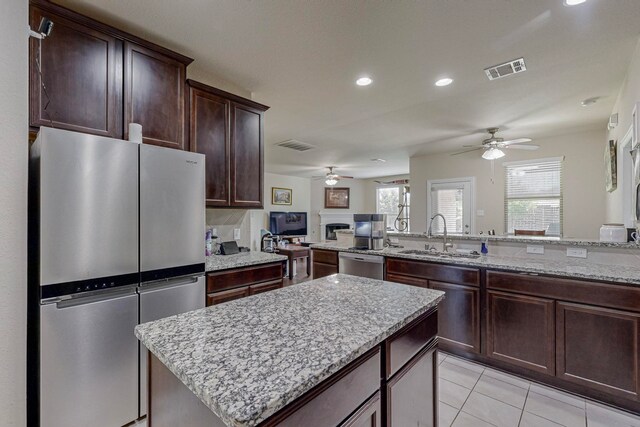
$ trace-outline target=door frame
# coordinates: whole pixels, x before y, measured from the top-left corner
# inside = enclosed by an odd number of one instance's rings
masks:
[[[427,193],[426,202],[427,222],[426,226],[428,229],[428,223],[433,214],[431,206],[432,205],[431,190],[431,186],[434,184],[455,184],[460,183],[465,184],[469,183],[470,193],[470,206],[469,208],[470,212],[469,225],[470,227],[469,234],[475,234],[476,226],[476,217],[475,213],[476,203],[476,176],[470,176],[468,177],[463,177],[440,179],[431,179],[427,180]],[[458,233],[448,233],[455,236]]]

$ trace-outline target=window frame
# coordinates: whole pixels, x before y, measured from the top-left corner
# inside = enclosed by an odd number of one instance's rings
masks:
[[[398,190],[399,202],[402,203],[404,202],[402,195],[404,191],[404,187],[410,186],[410,184],[377,184],[375,190],[374,194],[376,207],[376,213],[380,213],[379,201],[378,192],[381,189],[395,188]],[[410,202],[409,206],[405,208],[406,210],[408,220],[408,224],[407,229],[403,232],[409,232],[411,228],[410,207]],[[399,231],[395,229],[395,221],[392,226],[394,229],[394,233]],[[393,220],[397,217],[397,212],[395,212]]]
[[[510,236],[514,236],[516,232],[509,232],[509,226],[508,205],[510,200],[550,200],[559,199],[559,235],[545,233],[545,236],[554,237],[562,237],[564,232],[564,181],[563,177],[564,171],[564,155],[559,157],[554,157],[505,162],[501,163],[504,169],[504,234]],[[546,194],[537,196],[525,197],[508,197],[508,175],[509,167],[516,166],[532,166],[550,162],[559,162],[560,166],[560,196],[550,196]]]

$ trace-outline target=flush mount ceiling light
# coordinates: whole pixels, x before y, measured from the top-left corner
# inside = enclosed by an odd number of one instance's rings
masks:
[[[501,150],[497,148],[493,147],[488,150],[487,150],[482,154],[482,158],[488,160],[493,160],[498,159],[505,156],[505,153]]]
[[[581,106],[586,107],[590,106],[596,103],[599,99],[599,97],[591,97],[593,98],[588,98],[584,100],[581,102]]]
[[[371,84],[372,83],[372,79],[371,78],[367,76],[362,76],[364,77],[361,77],[356,80],[356,84],[359,86],[367,86]]]
[[[586,2],[586,0],[564,0],[564,5],[567,6],[573,6],[581,4]]]
[[[441,87],[450,85],[453,81],[453,79],[446,77],[448,78],[443,78],[436,81],[435,84],[436,86]]]

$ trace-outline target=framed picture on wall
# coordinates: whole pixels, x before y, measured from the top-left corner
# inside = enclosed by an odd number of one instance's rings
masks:
[[[350,188],[346,187],[325,187],[325,202],[324,207],[327,209],[348,209],[350,205]]]
[[[272,187],[272,205],[292,205],[292,189]]]

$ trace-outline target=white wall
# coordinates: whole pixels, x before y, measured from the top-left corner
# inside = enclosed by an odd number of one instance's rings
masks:
[[[476,176],[476,210],[480,209],[485,211],[484,217],[476,217],[476,232],[495,229],[498,234],[504,233],[504,173],[502,162],[509,161],[565,156],[563,176],[564,182],[564,237],[598,238],[600,225],[605,221],[605,205],[606,195],[604,179],[603,141],[606,137],[605,129],[601,131],[589,131],[536,140],[533,142],[541,147],[536,152],[510,150],[504,158],[495,162],[495,183],[491,182],[491,162],[481,158],[479,153],[471,153],[453,157],[448,154],[440,154],[410,158],[411,182],[411,230],[417,232],[426,232],[427,215],[426,210],[427,180],[472,176]]]
[[[2,210],[2,219],[0,223],[0,326],[0,401],[0,423],[4,426],[24,426],[26,422],[26,404],[25,400],[26,380],[26,289],[27,165],[28,141],[28,42],[26,30],[28,19],[28,0],[7,0],[2,2],[3,10],[0,16],[0,102],[0,144],[2,151],[0,158],[0,206]]]
[[[324,209],[324,188],[329,186],[326,186],[323,179],[311,180],[311,197],[310,232],[309,241],[318,242],[322,241],[322,236],[320,236],[320,211],[327,211],[337,213],[351,212],[356,213],[365,213],[367,207],[365,203],[367,196],[367,188],[365,180],[355,179],[343,179],[334,187],[338,188],[342,187],[346,187],[350,188],[350,205],[349,209]]]
[[[623,138],[632,124],[632,112],[636,103],[640,102],[640,42],[639,42],[630,63],[626,78],[620,90],[612,113],[618,113],[619,117],[619,125],[608,133],[608,137],[602,143],[604,147],[608,140],[616,140],[620,143]],[[623,201],[624,195],[622,189],[620,172],[618,175],[619,179],[617,189],[610,193],[607,193],[606,202],[606,222],[615,222],[620,223],[624,222],[623,213]],[[618,167],[619,173],[621,169],[621,158],[619,158]],[[629,155],[626,153],[619,153],[623,155]]]

